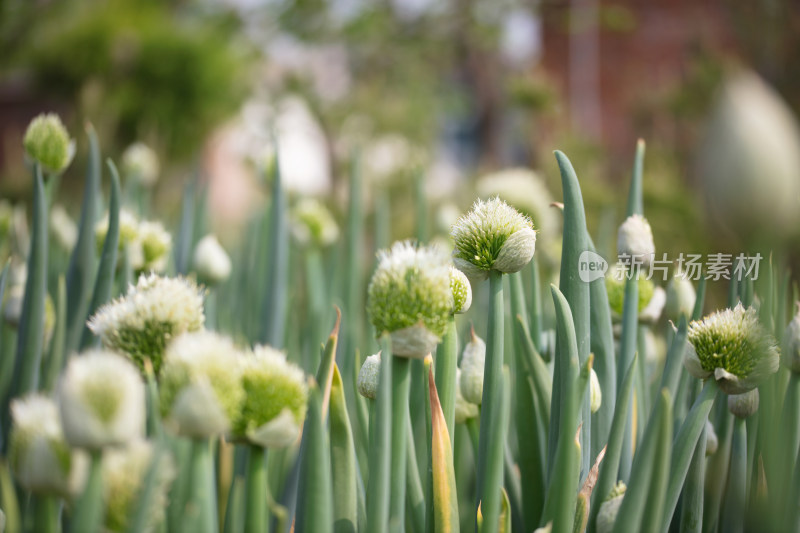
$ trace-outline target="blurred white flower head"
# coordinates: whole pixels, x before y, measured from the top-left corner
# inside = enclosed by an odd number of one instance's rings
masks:
[[[311,244],[318,247],[324,247],[332,244],[339,238],[339,227],[334,217],[324,204],[313,198],[304,198],[298,202],[292,212],[292,229],[295,237],[301,244]]]
[[[137,181],[146,187],[151,187],[157,182],[160,170],[159,161],[155,151],[145,144],[141,142],[136,142],[128,147],[124,152],[122,156],[122,170],[126,176]]]
[[[51,209],[49,221],[50,233],[58,245],[65,251],[71,251],[77,242],[78,234],[78,229],[75,223],[62,205],[58,204]]]
[[[232,264],[230,258],[225,250],[221,245],[215,235],[209,234],[202,238],[198,243],[195,248],[193,256],[193,267],[198,276],[199,281],[210,286],[216,285],[225,281],[229,278],[232,268]]]

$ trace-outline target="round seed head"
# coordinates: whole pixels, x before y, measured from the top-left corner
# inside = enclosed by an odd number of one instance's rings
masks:
[[[788,325],[785,331],[782,344],[781,356],[783,364],[793,372],[797,373],[800,372],[800,303],[798,303],[798,312]]]
[[[712,314],[699,321],[695,321],[690,324],[688,332],[689,345],[684,360],[684,365],[693,376],[703,379],[713,376],[722,390],[728,394],[741,394],[754,388],[766,377],[777,371],[779,362],[779,354],[775,341],[759,323],[755,309],[751,308],[746,309],[740,304],[734,309],[726,309]]]
[[[365,397],[372,400],[376,399],[379,380],[380,366],[381,361],[380,352],[366,358],[359,372],[357,379],[357,387],[360,394]]]
[[[91,350],[71,358],[60,381],[57,394],[62,424],[66,440],[71,446],[91,450],[99,450],[105,447],[125,444],[143,437],[145,418],[145,396],[144,385],[136,367],[123,357],[115,353],[101,350]]]
[[[479,416],[479,409],[477,405],[467,401],[462,394],[460,385],[456,387],[455,410],[455,423],[463,423],[470,419]],[[461,380],[461,369],[456,369],[456,382],[460,384]]]
[[[318,247],[324,247],[332,244],[339,238],[339,227],[330,211],[318,199],[306,198],[299,202],[293,211],[293,232],[296,239],[303,244],[308,244]]]
[[[421,358],[434,348],[443,334],[453,310],[453,294],[451,290],[449,263],[447,255],[434,247],[417,247],[407,241],[397,242],[388,250],[378,252],[379,263],[368,288],[367,310],[378,335],[387,332],[392,335],[392,355]]]
[[[645,218],[638,214],[634,214],[627,218],[619,228],[618,235],[617,249],[620,256],[627,255],[646,265],[649,264],[655,251],[655,247],[651,227]]]
[[[155,152],[145,144],[140,142],[136,142],[128,147],[122,155],[122,169],[125,175],[137,181],[146,187],[152,187],[158,179],[160,167],[158,158]]]
[[[681,315],[691,318],[694,309],[696,298],[696,294],[695,289],[691,281],[682,275],[677,275],[672,278],[667,286],[666,293],[666,304],[665,311],[668,318],[677,323]]]
[[[306,413],[308,390],[303,371],[295,365],[287,361],[283,353],[267,346],[257,346],[251,355],[244,357],[242,379],[244,398],[238,418],[233,423],[233,434],[235,438],[247,440],[252,443],[265,447],[287,447],[297,440]]]
[[[473,404],[480,405],[482,400],[486,347],[484,340],[477,336],[473,329],[471,341],[464,348],[460,367],[461,371],[459,383],[460,385],[461,393],[466,401]]]
[[[728,407],[730,412],[736,417],[744,419],[755,413],[758,409],[759,403],[759,392],[757,388],[741,394],[733,394],[728,396]]]
[[[471,285],[466,275],[455,267],[450,266],[450,284],[453,300],[453,312],[457,314],[466,312],[470,308],[472,301],[472,294]]]
[[[590,405],[591,413],[596,413],[602,405],[602,392],[597,374],[592,367],[590,370]]]
[[[70,163],[75,153],[75,142],[70,137],[59,116],[53,113],[39,114],[29,125],[23,139],[23,144],[27,157],[40,164],[45,171],[57,174],[62,173]]]
[[[86,457],[82,452],[71,450],[64,437],[56,404],[49,398],[39,395],[32,395],[11,401],[10,407],[13,424],[9,446],[9,462],[15,476],[22,487],[32,492],[67,497],[77,492],[82,484],[87,466]]]
[[[206,438],[223,433],[231,427],[231,421],[237,418],[244,396],[241,381],[242,355],[230,339],[209,331],[182,334],[170,343],[166,351],[160,378],[161,409],[169,424],[181,435],[196,438]]]
[[[496,196],[488,201],[477,200],[470,212],[460,218],[452,227],[451,234],[455,244],[453,254],[455,265],[469,277],[478,280],[486,278],[492,269],[506,273],[519,271],[531,260],[535,249],[536,234],[530,219],[517,211]]]
[[[105,347],[127,354],[143,371],[145,359],[151,360],[156,375],[160,372],[164,351],[170,340],[183,333],[201,330],[204,324],[203,301],[204,293],[193,281],[181,277],[169,278],[152,274],[140,276],[137,285],[129,287],[126,295],[100,308],[87,325],[102,341]]]
[[[149,441],[137,440],[122,448],[110,449],[105,452],[102,464],[102,476],[105,495],[105,514],[104,523],[106,531],[126,531],[140,499],[145,480],[154,460],[158,461],[155,470],[156,479],[147,501],[149,505],[146,510],[146,531],[155,531],[164,518],[168,502],[168,492],[176,473],[174,462],[170,454],[162,453],[157,457],[153,446]]]
[[[232,268],[232,264],[230,258],[215,236],[210,234],[202,238],[198,243],[195,249],[193,257],[193,265],[200,282],[210,286],[216,285],[225,281],[229,278]]]

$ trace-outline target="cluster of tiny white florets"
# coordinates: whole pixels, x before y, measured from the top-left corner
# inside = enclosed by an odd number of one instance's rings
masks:
[[[138,272],[161,272],[166,268],[169,255],[172,245],[172,236],[159,221],[140,221],[129,210],[121,209],[119,213],[119,240],[118,249],[127,253],[132,268]],[[95,234],[97,249],[101,251],[108,232],[109,222],[109,217],[105,216],[95,227]]]
[[[417,246],[407,241],[397,242],[388,250],[378,252],[379,263],[369,285],[367,308],[376,332],[380,334],[387,332],[392,334],[393,354],[414,357],[422,357],[432,349],[442,336],[453,310],[453,294],[451,288],[450,260],[444,252],[435,247]]]
[[[745,309],[740,303],[733,309],[727,309],[716,312],[700,321],[691,322],[688,332],[689,344],[684,362],[687,369],[694,376],[703,379],[713,376],[723,391],[729,394],[741,394],[755,388],[764,378],[777,371],[779,363],[779,352],[775,341],[760,323],[755,308]]]
[[[92,350],[72,357],[61,379],[58,389],[58,401],[65,438],[71,446],[91,450],[99,450],[106,447],[126,444],[143,437],[145,420],[145,399],[144,384],[138,370],[121,355],[103,350]]]
[[[328,246],[336,241],[339,236],[339,228],[333,216],[326,206],[314,198],[305,198],[298,203],[293,210],[292,216],[293,224],[293,234],[298,241],[303,244],[309,244],[320,247]]]
[[[251,354],[244,357],[241,378],[243,393],[243,399],[237,418],[233,420],[232,431],[234,438],[247,441],[266,447],[284,447],[290,445],[297,440],[306,413],[308,393],[308,389],[304,372],[300,367],[287,361],[284,353],[267,346],[256,346]]]
[[[199,438],[207,438],[227,431],[236,417],[243,397],[240,381],[242,366],[242,354],[230,339],[209,331],[200,331],[181,335],[171,342],[166,350],[163,367],[160,374],[161,410],[180,435]]]
[[[11,401],[10,409],[13,422],[13,427],[10,438],[9,455],[10,465],[16,478],[22,487],[36,493],[55,494],[66,497],[78,490],[86,465],[85,457],[71,450],[64,437],[56,404],[49,398],[38,394]]]
[[[156,374],[160,368],[164,351],[169,341],[180,334],[201,329],[204,324],[203,301],[204,291],[187,278],[168,278],[153,274],[140,276],[137,284],[130,287],[126,295],[102,307],[89,321],[88,326],[102,341],[105,346],[126,354],[143,369],[145,359],[151,360]]]
[[[470,212],[459,218],[452,228],[451,233],[455,246],[453,256],[456,267],[471,278],[484,279],[491,269],[506,273],[520,271],[531,259],[535,249],[536,234],[530,219],[497,197],[486,201],[477,200]]]
[[[149,147],[143,143],[137,142],[128,147],[122,155],[122,169],[126,176],[136,180],[146,187],[150,187],[157,181],[160,168],[158,158],[155,152]]]
[[[472,300],[472,294],[471,285],[465,274],[453,266],[450,266],[450,283],[453,301],[453,313],[464,313],[469,310]]]

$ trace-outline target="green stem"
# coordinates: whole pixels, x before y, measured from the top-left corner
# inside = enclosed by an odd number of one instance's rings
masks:
[[[197,533],[212,533],[218,529],[218,521],[216,515],[216,498],[215,493],[214,470],[209,441],[202,439],[194,439],[191,444],[189,495],[187,510],[189,523],[193,531]]]
[[[263,305],[261,340],[273,347],[282,348],[284,343],[285,309],[288,272],[288,255],[289,249],[285,194],[283,189],[279,163],[277,157],[273,167],[269,246],[271,258],[267,275],[267,288]]]
[[[267,482],[266,449],[256,445],[250,445],[249,449],[246,479],[245,521],[244,528],[245,533],[255,533],[268,532],[267,507]]]
[[[63,276],[59,276],[58,280],[56,304],[56,321],[54,330],[50,345],[49,353],[43,369],[43,374],[42,383],[40,389],[49,392],[54,390],[56,382],[64,364],[66,333],[66,284]]]
[[[625,284],[622,325],[622,333],[620,341],[619,368],[628,368],[635,354],[637,345],[638,315],[638,281],[634,278],[637,274],[631,273]],[[621,456],[620,460],[619,477],[622,481],[627,481],[630,475],[633,458],[633,409],[628,411]],[[642,398],[638,397],[638,409],[642,410]],[[646,366],[643,357],[640,361],[640,368]],[[620,380],[622,375],[617,375]]]
[[[692,458],[683,489],[683,497],[681,506],[680,533],[700,533],[702,529],[703,515],[704,485],[705,464],[707,429],[703,428]]]
[[[315,384],[309,388],[308,414],[303,429],[303,439],[299,460],[300,467],[297,497],[295,531],[299,533],[332,533],[334,524],[333,495],[333,487],[331,475],[330,450],[323,412],[321,389]]]
[[[726,532],[737,533],[744,530],[744,524],[746,503],[747,435],[745,419],[736,417],[734,423],[728,480],[724,500],[723,510],[721,516],[721,530]]]
[[[57,533],[59,530],[59,501],[55,496],[43,494],[32,495],[33,513],[33,531],[40,533]]]
[[[87,481],[83,492],[75,504],[74,513],[70,525],[70,532],[79,533],[91,531],[100,531],[104,513],[102,467],[102,451],[92,451],[91,456],[90,468]]]
[[[456,377],[458,354],[458,335],[454,316],[450,316],[441,347],[437,352],[435,364],[435,380],[442,409],[449,433],[452,447],[454,442],[455,428],[455,402],[457,386]]]
[[[543,319],[542,306],[541,286],[538,262],[537,257],[534,257],[530,264],[531,272],[529,296],[527,300],[529,309],[530,329],[530,333],[535,346],[539,353],[544,353],[544,348],[542,338],[542,323]]]
[[[408,405],[410,388],[410,371],[411,363],[410,359],[403,357],[393,357],[391,361],[392,367],[392,414],[391,481],[390,530],[405,531],[406,476],[407,446],[406,434],[409,417]]]
[[[391,342],[389,335],[385,333],[381,339],[381,365],[379,377],[379,386],[374,408],[374,423],[370,426],[371,434],[369,456],[369,478],[367,506],[367,530],[376,532],[387,531],[389,517],[391,461],[392,429],[392,367]]]
[[[481,415],[477,478],[479,502],[484,524],[491,528],[495,527],[499,520],[502,495],[505,435],[502,431],[503,379],[503,347],[504,313],[502,276],[500,272],[492,270],[489,275],[489,311]]]

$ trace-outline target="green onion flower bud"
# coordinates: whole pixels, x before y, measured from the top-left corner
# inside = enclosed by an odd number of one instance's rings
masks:
[[[107,348],[126,354],[143,370],[145,360],[149,358],[157,375],[160,371],[164,350],[171,339],[185,332],[198,331],[204,327],[203,291],[193,282],[185,278],[166,278],[153,274],[140,276],[137,285],[129,287],[126,295],[100,308],[87,325],[102,341]]]
[[[362,365],[357,378],[357,388],[359,393],[366,398],[374,400],[377,396],[377,391],[379,380],[381,358],[379,353],[368,356]]]
[[[230,257],[214,235],[209,234],[204,237],[198,242],[193,255],[193,267],[197,275],[200,282],[209,286],[214,286],[225,281],[229,278],[232,268]]]
[[[143,437],[145,422],[145,395],[144,384],[134,365],[116,353],[100,350],[91,350],[71,358],[59,384],[57,394],[63,428],[66,440],[71,446],[91,450],[99,450],[108,446],[121,445]]]
[[[464,313],[470,308],[472,301],[472,294],[471,285],[466,275],[455,267],[450,266],[450,284],[453,300],[453,312],[457,314]]]
[[[758,321],[756,310],[752,308],[745,309],[740,303],[733,309],[727,309],[713,313],[700,321],[695,321],[690,324],[688,332],[689,343],[684,361],[684,365],[693,376],[703,379],[713,376],[723,391],[728,394],[741,394],[754,388],[766,377],[777,371],[779,362],[779,355],[775,340],[767,332]]]
[[[388,332],[392,337],[392,355],[406,357],[421,358],[433,350],[443,335],[453,310],[453,294],[451,290],[448,255],[433,247],[418,247],[405,240],[395,243],[391,249],[378,252],[378,265],[369,285],[367,309],[377,334]]]
[[[461,386],[456,386],[455,411],[455,423],[463,423],[472,418],[479,416],[479,408],[476,404],[468,402],[464,397],[461,391]],[[461,369],[456,369],[456,382],[460,384],[461,380]]]
[[[39,115],[31,121],[24,135],[23,144],[27,157],[31,160],[39,163],[46,172],[56,174],[62,173],[70,163],[75,153],[75,141],[71,139],[59,116],[53,113]]]
[[[655,252],[655,247],[651,228],[647,220],[641,215],[635,214],[628,217],[618,229],[617,249],[620,256],[626,255],[645,265],[649,264]]]
[[[51,210],[49,220],[50,233],[53,237],[55,242],[65,251],[70,252],[77,242],[78,234],[78,228],[63,206],[59,205],[55,205]]]
[[[67,497],[78,492],[85,477],[87,462],[85,454],[79,451],[72,451],[64,438],[56,404],[49,398],[39,395],[31,395],[24,398],[13,400],[10,407],[13,424],[9,447],[9,462],[16,478],[23,488],[34,493],[53,494]]]
[[[105,530],[109,532],[129,531],[129,522],[141,500],[145,479],[156,457],[153,445],[149,441],[137,440],[122,448],[108,449],[104,455],[102,465],[102,476],[105,493]],[[162,453],[158,458],[158,463],[155,467],[156,478],[147,502],[145,531],[156,531],[163,520],[168,503],[168,492],[176,473],[174,462],[170,454]]]
[[[758,410],[759,402],[759,392],[757,388],[744,393],[728,395],[728,408],[731,413],[738,418],[746,418],[752,415]]]
[[[696,294],[695,289],[691,281],[682,275],[678,274],[671,279],[667,286],[666,293],[666,304],[665,311],[668,318],[677,323],[681,315],[691,318],[693,313],[696,299]]]
[[[160,222],[150,221],[142,221],[138,228],[138,236],[141,248],[141,264],[134,264],[134,268],[139,271],[148,272],[161,272],[165,270],[171,249],[172,243],[172,237]]]
[[[602,392],[598,378],[594,368],[590,368],[590,407],[591,413],[596,413],[602,405]]]
[[[146,187],[152,187],[158,179],[159,171],[159,162],[156,153],[148,146],[140,142],[136,142],[128,147],[124,152],[122,156],[122,169],[125,175],[137,181]]]
[[[710,421],[707,420],[705,425],[706,433],[706,456],[713,455],[717,451],[719,443],[718,438],[713,425]]]
[[[233,420],[237,418],[244,394],[241,384],[242,355],[230,339],[209,331],[200,331],[182,334],[170,343],[165,353],[160,379],[161,410],[169,425],[180,435],[196,438],[207,438],[228,431]]]
[[[520,271],[532,258],[535,250],[536,235],[531,220],[497,197],[487,201],[477,200],[469,213],[461,217],[452,228],[451,232],[455,245],[453,256],[456,267],[472,279],[481,280],[486,278],[491,270],[507,273]]]
[[[793,372],[797,373],[800,372],[800,301],[798,304],[798,312],[795,316],[789,323],[785,331],[783,339],[781,355],[783,364]]]
[[[293,223],[292,227],[295,238],[302,244],[323,247],[333,244],[339,238],[339,228],[332,214],[322,203],[315,199],[305,198],[296,205],[293,211]]]
[[[238,418],[233,422],[233,436],[238,439],[245,439],[260,446],[281,448],[293,444],[298,438],[306,412],[308,389],[303,370],[288,361],[283,353],[267,346],[257,346],[252,355],[243,358],[242,384],[244,391],[244,398]]]
[[[597,533],[610,533],[614,529],[614,525],[626,491],[626,485],[620,480],[603,503],[602,503],[597,516]]]
[[[618,263],[610,268],[605,278],[605,282],[611,310],[620,318],[623,312],[624,302],[625,285],[627,273],[624,265]],[[645,275],[637,275],[636,279],[638,287],[638,312],[643,312],[654,295],[655,287],[652,281],[647,279]]]
[[[486,346],[484,340],[477,336],[473,328],[470,340],[465,347],[462,356],[460,368],[461,372],[459,381],[461,393],[466,401],[473,404],[480,405],[482,401],[485,362]]]

